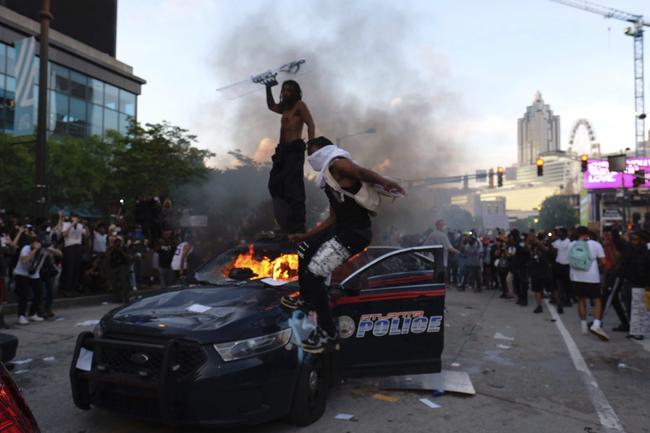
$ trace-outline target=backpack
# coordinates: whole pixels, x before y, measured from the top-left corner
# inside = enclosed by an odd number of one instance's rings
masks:
[[[345,195],[355,200],[358,205],[368,210],[372,216],[375,216],[380,204],[381,200],[378,190],[374,188],[371,184],[361,181],[361,187],[358,192],[354,194],[343,189],[334,178],[330,172],[328,166],[324,170],[324,178],[327,185],[338,194],[340,198],[339,202],[343,201]]]
[[[571,247],[568,255],[570,268],[581,271],[588,271],[590,268],[593,260],[589,247],[588,242],[583,240],[579,240],[574,243]]]

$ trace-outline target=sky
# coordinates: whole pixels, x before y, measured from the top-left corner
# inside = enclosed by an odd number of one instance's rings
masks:
[[[263,162],[271,156],[279,131],[279,117],[267,110],[263,88],[237,99],[227,99],[217,89],[298,58],[306,58],[305,73],[296,78],[302,86],[304,100],[314,115],[319,134],[334,138],[374,128],[378,132],[342,139],[342,145],[358,156],[358,161],[401,178],[459,174],[516,163],[517,123],[538,90],[561,121],[561,147],[566,150],[574,121],[588,118],[604,153],[634,146],[633,39],[622,32],[628,24],[545,0],[387,1],[330,1],[123,0],[118,3],[117,59],[132,66],[135,74],[147,80],[138,101],[138,117],[141,122],[169,121],[199,136],[197,145],[217,154],[209,163],[220,168],[234,164],[228,152],[236,149]],[[650,17],[650,3],[645,0],[603,0],[607,6]],[[587,134],[582,129],[575,140],[578,152],[588,148]]]

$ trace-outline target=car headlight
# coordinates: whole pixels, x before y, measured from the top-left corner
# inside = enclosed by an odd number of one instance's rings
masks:
[[[95,338],[102,338],[103,336],[103,329],[100,323],[98,323],[94,328],[92,333]]]
[[[253,356],[283,347],[291,340],[292,332],[290,327],[279,332],[243,340],[214,344],[214,347],[223,360],[227,362]]]

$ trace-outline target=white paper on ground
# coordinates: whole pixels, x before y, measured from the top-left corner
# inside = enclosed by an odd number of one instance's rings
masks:
[[[511,346],[507,346],[502,344],[498,344],[497,347],[497,348],[506,350],[511,349]]]
[[[282,286],[288,283],[288,281],[284,281],[278,280],[268,277],[269,278],[264,278],[260,280],[262,282],[268,285],[276,287],[281,286]]]
[[[452,365],[450,366],[455,367],[460,367],[460,363],[456,362],[454,362],[450,364]]]
[[[437,404],[432,402],[429,399],[425,398],[421,398],[423,399],[419,399],[419,401],[431,408],[440,408],[441,406]]]
[[[355,417],[353,416],[355,415],[343,413],[340,413],[335,416],[335,419],[346,420],[350,420]]]
[[[80,350],[78,359],[75,367],[80,370],[85,371],[91,371],[92,367],[92,363],[94,352],[86,349],[82,347]]]
[[[513,341],[514,339],[513,337],[509,337],[504,335],[499,332],[496,332],[493,338],[496,339],[500,339],[504,340]]]
[[[198,313],[203,313],[211,309],[211,307],[200,304],[193,304],[186,308],[187,311]]]
[[[17,375],[19,374],[23,374],[29,371],[26,369],[19,369],[21,370],[17,370],[12,373]]]
[[[66,319],[63,317],[59,317],[54,320],[56,321],[62,321]]]
[[[56,360],[54,356],[51,356],[43,358],[43,361],[48,362],[54,362]]]
[[[28,358],[24,359],[10,361],[15,365],[22,365],[30,363],[33,361],[31,358]]]
[[[76,323],[75,326],[94,326],[98,324],[99,324],[99,320],[87,320],[85,321]]]

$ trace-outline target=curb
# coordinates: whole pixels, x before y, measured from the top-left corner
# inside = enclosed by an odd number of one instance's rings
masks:
[[[99,305],[103,302],[107,302],[112,303],[115,299],[113,295],[109,293],[102,294],[65,298],[67,297],[54,298],[52,306],[53,310],[62,309],[80,306]],[[11,303],[8,303],[2,306],[0,310],[0,314],[6,315],[16,315],[18,305],[15,301]],[[154,291],[158,289],[156,286],[151,288],[141,289],[135,292],[128,292],[131,294],[140,294]]]

